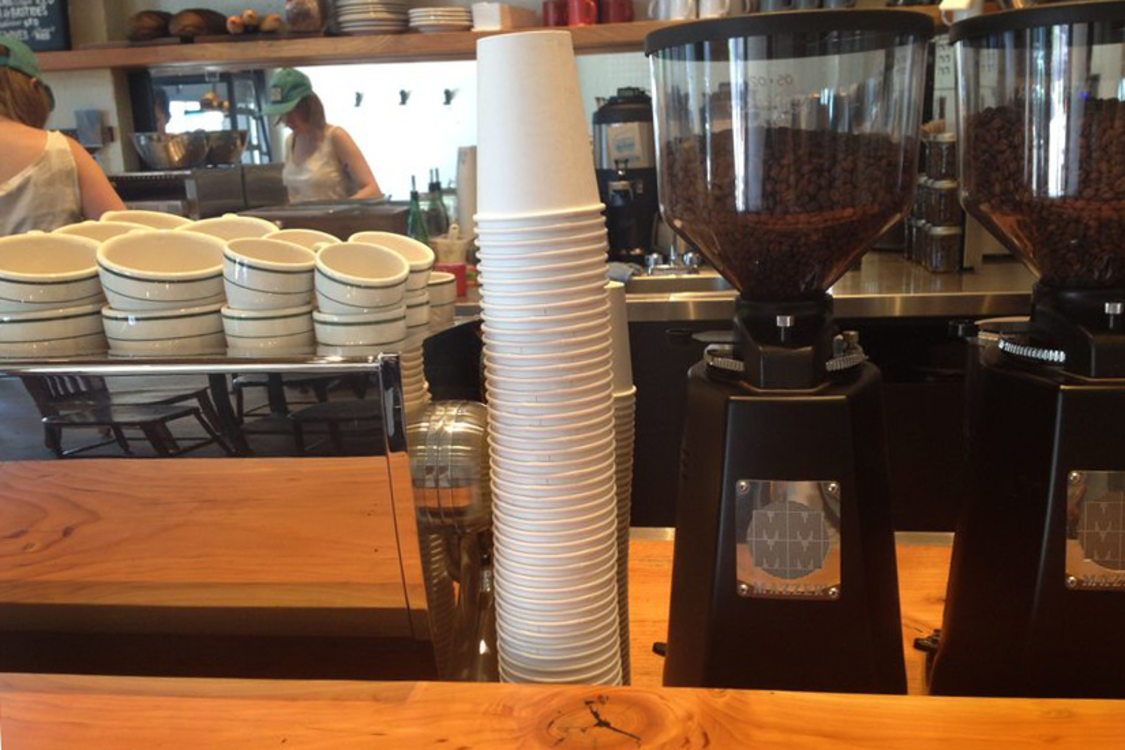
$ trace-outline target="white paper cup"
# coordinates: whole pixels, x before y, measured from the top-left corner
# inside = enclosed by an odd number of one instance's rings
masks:
[[[564,407],[545,409],[540,413],[530,414],[517,413],[506,409],[500,402],[490,402],[489,407],[489,415],[490,423],[505,431],[508,427],[539,427],[554,428],[577,424],[583,424],[593,419],[600,419],[608,410],[608,398],[601,401],[592,401],[587,407],[568,409]]]
[[[571,353],[584,350],[597,345],[604,345],[609,340],[610,330],[608,326],[602,326],[583,335],[561,336],[552,341],[529,342],[521,341],[508,341],[501,335],[495,335],[488,331],[484,332],[483,340],[491,353],[498,356],[507,355],[554,355],[567,356]]]
[[[563,463],[580,460],[587,460],[602,455],[608,449],[614,449],[613,436],[571,449],[554,449],[550,448],[542,449],[537,446],[528,446],[528,450],[511,449],[503,445],[493,443],[490,448],[494,457],[500,461],[543,462],[552,462]]]
[[[593,227],[580,227],[575,231],[565,234],[553,232],[545,236],[528,237],[515,235],[511,232],[486,233],[478,238],[477,245],[482,248],[481,252],[487,255],[489,250],[496,250],[496,257],[503,258],[521,250],[533,258],[537,253],[589,247],[605,247],[608,242],[605,226],[592,221]],[[506,239],[514,235],[516,239]]]
[[[99,277],[110,304],[115,310],[171,310],[213,304],[224,300],[222,265],[225,242],[208,235],[173,231],[137,231],[116,236],[102,243],[97,250]]]
[[[278,230],[267,234],[262,238],[280,240],[299,245],[317,253],[321,247],[341,243],[340,239],[330,234],[317,230],[296,228]]]
[[[545,392],[556,389],[580,388],[600,382],[610,370],[608,358],[601,366],[575,371],[559,371],[554,374],[521,372],[519,377],[510,377],[506,368],[486,369],[486,380],[490,388],[514,392],[538,391]]]
[[[497,466],[492,467],[492,485],[501,493],[507,493],[509,497],[518,496],[533,498],[548,499],[568,493],[578,494],[611,488],[614,484],[614,469],[612,459],[599,467],[603,470],[578,473],[577,479],[569,480],[559,475],[546,474],[534,477],[501,470]]]
[[[581,210],[599,202],[570,32],[551,30],[497,35],[477,40],[478,111],[477,142],[478,171],[477,220],[505,219],[515,214]]]
[[[633,379],[625,289],[624,284],[610,280],[606,285],[610,303],[610,314],[612,333],[614,384],[615,392],[627,391],[633,387]]]
[[[585,448],[598,443],[607,438],[614,438],[615,430],[612,422],[606,423],[603,419],[601,427],[595,429],[591,429],[585,426],[581,432],[577,431],[552,439],[540,439],[534,446],[530,446],[525,438],[520,435],[509,435],[499,431],[490,431],[489,436],[490,444],[520,450],[527,450],[533,448],[537,451],[562,450]]]
[[[278,227],[274,223],[261,218],[231,214],[226,214],[220,217],[204,219],[177,227],[175,231],[188,231],[212,236],[225,241],[243,238],[259,238],[277,231]]]
[[[246,238],[229,241],[224,251],[223,272],[225,294],[232,308],[243,310],[284,309],[300,306],[310,299],[313,289],[313,273],[316,257],[315,253],[301,246],[281,240],[257,238]]]
[[[610,663],[619,656],[620,644],[615,636],[605,636],[600,644],[594,643],[569,651],[563,650],[547,651],[539,650],[529,651],[524,649],[519,642],[506,641],[507,650],[506,657],[509,667],[514,666],[518,669],[532,669],[538,672],[546,672],[551,673],[559,671],[569,672],[574,669],[587,669],[592,666]]]
[[[538,278],[506,278],[503,274],[495,275],[481,274],[480,278],[482,295],[489,294],[495,300],[501,294],[516,297],[541,292],[570,293],[574,290],[588,290],[590,285],[599,281],[605,283],[607,267],[603,266],[573,274],[544,275]]]
[[[566,653],[585,648],[605,641],[605,639],[617,636],[616,624],[598,624],[584,631],[578,631],[561,641],[557,636],[546,640],[541,635],[520,629],[517,623],[510,623],[499,629],[498,638],[505,647],[517,649],[524,653],[549,655]]]
[[[346,347],[383,347],[403,340],[406,335],[406,314],[404,306],[398,305],[386,309],[362,314],[342,315],[318,311],[312,314],[318,343],[329,346]]]
[[[360,314],[402,303],[411,267],[399,253],[383,247],[349,242],[324,247],[316,256],[315,288],[319,307],[322,311],[335,314]]]
[[[526,364],[512,364],[510,358],[502,362],[496,361],[501,356],[493,357],[486,349],[484,358],[486,377],[495,377],[508,382],[519,380],[541,380],[549,377],[552,371],[557,374],[556,384],[563,388],[570,385],[564,378],[573,375],[592,376],[600,371],[602,367],[611,364],[611,352],[600,347],[598,352],[577,356],[559,357],[555,364],[535,364],[541,360],[528,360]]]
[[[501,320],[515,320],[530,323],[530,328],[536,328],[533,318],[552,318],[573,315],[579,318],[600,315],[606,308],[606,300],[603,293],[581,290],[569,295],[550,295],[537,297],[535,301],[515,300],[509,297],[500,298],[482,293],[481,311],[484,321],[499,329],[504,326]]]
[[[561,219],[547,217],[540,220],[518,220],[506,222],[500,221],[482,226],[478,225],[478,234],[488,241],[522,241],[542,239],[550,239],[555,240],[581,234],[588,234],[599,230],[604,231],[606,227],[605,218],[600,211],[569,218]]]
[[[410,237],[388,232],[367,231],[354,234],[349,238],[349,242],[368,243],[389,249],[397,253],[409,263],[410,275],[407,284],[407,292],[425,290],[436,259],[433,250],[424,244]]]
[[[553,210],[529,211],[521,213],[491,214],[478,213],[474,218],[480,231],[498,230],[509,231],[527,230],[540,232],[546,229],[565,225],[571,227],[588,222],[600,220],[604,223],[605,204],[600,203],[589,203],[585,205]]]
[[[597,406],[603,408],[612,397],[607,397],[607,390],[602,386],[571,398],[548,401],[520,400],[518,394],[508,394],[497,388],[489,389],[489,404],[496,410],[509,415],[526,415],[530,416],[543,415],[551,416],[570,411],[579,411]],[[569,391],[582,389],[565,389]]]
[[[481,258],[477,266],[479,272],[500,280],[509,280],[524,279],[533,280],[545,277],[584,272],[600,268],[604,273],[607,268],[605,257],[602,253],[589,253],[582,257],[567,258],[554,262],[553,258],[545,262],[529,261],[519,257],[494,260]]]
[[[487,386],[490,399],[499,399],[507,402],[545,404],[564,402],[585,398],[603,393],[605,388],[610,385],[609,376],[605,376],[586,385],[572,388],[545,388],[532,391],[509,389],[505,380],[493,378],[489,380]]]
[[[606,262],[608,245],[604,240],[593,243],[577,244],[568,242],[556,248],[530,248],[523,244],[504,245],[480,243],[479,259],[489,272],[516,270],[510,263],[519,262],[521,268],[530,271],[536,271],[565,264],[598,261]]]
[[[529,519],[516,515],[510,515],[501,507],[494,507],[494,520],[512,533],[546,534],[545,535],[583,531],[592,527],[600,529],[608,520],[616,520],[617,509],[612,502],[604,502],[601,506],[580,512],[568,517],[558,517]]]

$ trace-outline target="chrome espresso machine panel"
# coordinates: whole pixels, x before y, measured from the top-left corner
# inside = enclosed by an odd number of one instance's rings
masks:
[[[1066,568],[1064,581],[1067,588],[1078,590],[1101,591],[1113,590],[1125,592],[1125,471],[1104,471],[1072,470],[1067,473],[1067,501]]]

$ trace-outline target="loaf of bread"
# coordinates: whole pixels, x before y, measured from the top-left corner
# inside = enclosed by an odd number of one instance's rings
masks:
[[[127,21],[126,38],[130,41],[144,41],[169,36],[169,24],[173,14],[167,12],[147,10],[136,13]]]
[[[205,9],[188,9],[176,13],[169,22],[169,30],[171,35],[181,37],[190,37],[221,34],[227,33],[226,26],[226,16],[214,11]]]

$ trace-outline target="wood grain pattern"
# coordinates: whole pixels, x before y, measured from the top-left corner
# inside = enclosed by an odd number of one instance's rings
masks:
[[[18,462],[0,464],[0,604],[46,604],[202,607],[242,607],[373,608],[404,611],[405,604],[387,464],[383,457],[323,459],[213,459],[124,461]]]
[[[663,658],[653,653],[652,643],[667,640],[668,615],[671,587],[672,541],[635,539],[630,544],[630,631],[633,686],[654,687],[662,686]],[[933,544],[898,543],[897,553],[904,653],[910,695],[925,694],[925,654],[913,648],[913,638],[927,636],[936,628],[940,627],[951,551],[951,535],[933,535],[940,543]]]
[[[170,748],[322,750],[444,748],[451,750],[557,749],[726,748],[836,750],[866,748],[929,750],[956,748],[1105,748],[1125,746],[1125,702],[1095,700],[985,699],[874,696],[750,691],[530,686],[438,683],[277,682],[16,675],[0,675],[0,726],[5,750],[41,750]]]

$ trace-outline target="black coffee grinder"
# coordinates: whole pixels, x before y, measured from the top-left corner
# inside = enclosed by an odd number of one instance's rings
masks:
[[[985,325],[970,355],[967,488],[955,540],[943,628],[931,675],[931,692],[942,694],[1125,698],[1125,651],[1118,647],[1125,632],[1125,134],[1125,2],[1051,5],[959,21],[950,31],[959,55],[963,199],[964,207],[1039,275],[1029,322],[1016,328]]]
[[[662,216],[739,289],[732,346],[713,346],[689,374],[665,679],[667,685],[896,693],[906,691],[879,371],[866,361],[854,335],[837,330],[827,289],[880,235],[906,213],[914,184],[927,44],[934,30],[931,17],[910,12],[847,10],[763,14],[679,25],[649,34]]]

